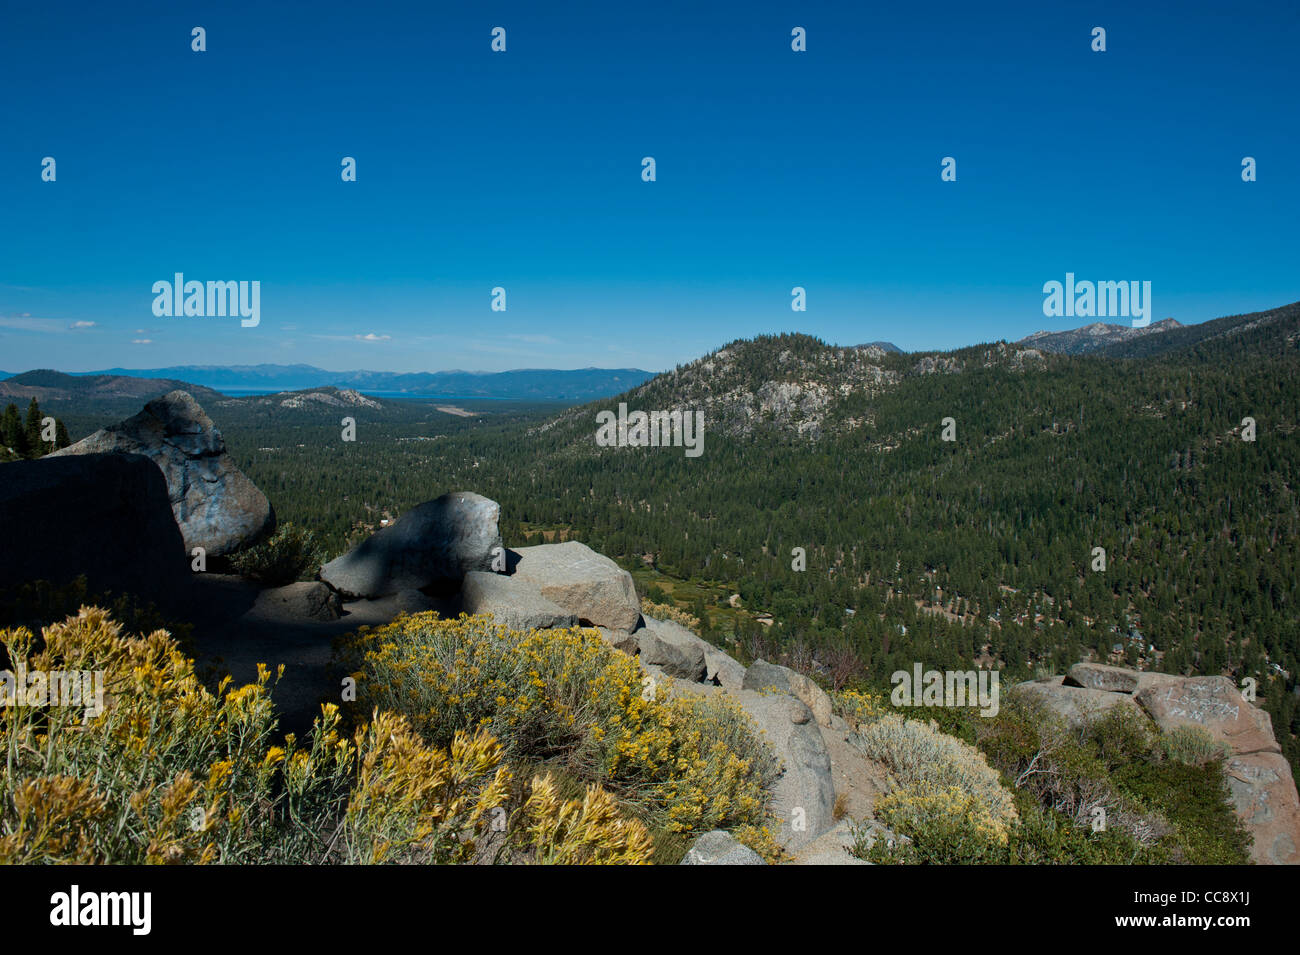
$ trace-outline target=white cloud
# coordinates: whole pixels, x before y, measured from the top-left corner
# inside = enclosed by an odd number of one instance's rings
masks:
[[[65,332],[67,328],[63,320],[31,317],[30,313],[23,313],[6,316],[0,316],[0,328],[6,328],[25,331],[44,332]]]
[[[354,339],[362,341],[372,342],[385,341],[390,340],[392,336],[386,335],[377,335],[372,332],[365,335],[353,335]]]
[[[146,338],[144,339],[133,339],[132,344],[144,345],[152,344],[152,340]]]
[[[69,327],[73,329],[82,329],[95,327],[96,323],[92,321],[79,320],[72,323]]]

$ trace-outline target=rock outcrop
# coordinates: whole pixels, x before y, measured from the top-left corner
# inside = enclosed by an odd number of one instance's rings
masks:
[[[0,524],[5,539],[0,549],[0,578],[6,585],[41,579],[61,585],[84,573],[91,591],[109,590],[151,597],[167,596],[186,581],[189,573],[187,557],[161,472],[149,458],[132,454],[86,454],[9,463],[0,467]]]
[[[795,850],[812,841],[832,827],[835,794],[830,757],[823,737],[810,709],[802,701],[791,695],[741,690],[735,695],[781,761],[783,771],[773,787],[771,810],[780,827],[773,833],[779,842],[788,849]]]
[[[497,623],[518,630],[574,627],[578,622],[577,616],[549,600],[523,580],[496,573],[473,571],[465,575],[461,595],[463,612],[470,614],[491,614]]]
[[[320,579],[346,597],[371,599],[409,589],[420,589],[440,583],[460,583],[469,571],[491,571],[495,549],[501,547],[498,504],[473,492],[454,492],[413,508],[347,553],[321,567]]]
[[[685,628],[673,622],[647,619],[644,627],[636,632],[638,649],[643,663],[658,667],[668,676],[694,683],[704,681],[707,672],[705,642]]]
[[[1047,680],[1032,681],[1019,684],[1015,687],[1016,691],[1032,696],[1045,705],[1047,709],[1060,715],[1072,726],[1078,727],[1087,724],[1109,710],[1117,707],[1140,713],[1140,709],[1131,696],[1122,693],[1069,685],[1065,683],[1063,677],[1058,676]]]
[[[808,706],[820,726],[830,727],[833,714],[833,705],[829,696],[811,679],[788,668],[757,660],[744,672],[743,689],[756,690],[773,689],[793,695]]]
[[[250,612],[269,618],[292,621],[304,620],[317,621],[330,621],[338,619],[341,615],[342,607],[340,598],[324,584],[318,581],[296,583],[260,591]]]
[[[513,577],[534,587],[543,597],[577,616],[581,624],[630,633],[637,628],[640,618],[640,606],[631,576],[613,561],[575,540],[562,543],[524,547],[509,553],[510,572]]]
[[[155,462],[165,480],[170,504],[187,552],[201,546],[209,557],[232,553],[252,544],[273,531],[276,519],[267,498],[235,465],[227,453],[222,434],[191,395],[178,389],[149,402],[141,412],[118,424],[103,429],[49,457],[112,453],[141,454]]]
[[[1290,768],[1280,751],[1268,713],[1243,698],[1241,690],[1224,676],[1181,677],[1167,674],[1134,671],[1087,662],[1074,665],[1066,677],[1017,685],[1016,692],[1029,692],[1075,725],[1115,706],[1130,707],[1148,717],[1165,732],[1189,726],[1201,729],[1226,749],[1225,771],[1236,813],[1253,838],[1252,859],[1256,864],[1300,864],[1300,800]]]

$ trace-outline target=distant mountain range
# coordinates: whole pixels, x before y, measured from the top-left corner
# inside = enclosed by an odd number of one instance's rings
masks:
[[[456,371],[401,373],[362,370],[330,371],[303,364],[288,365],[262,364],[234,366],[178,366],[155,369],[130,369],[114,368],[84,374],[180,380],[224,392],[241,391],[281,392],[330,386],[367,392],[405,393],[421,396],[530,400],[585,401],[625,391],[653,377],[654,373],[638,369],[521,369],[496,373]]]
[[[11,375],[0,374],[0,396],[15,397],[34,395],[39,401],[69,397],[151,397],[179,387],[191,392],[202,402],[202,393],[273,393],[330,387],[387,395],[578,402],[589,401],[632,389],[655,375],[640,369],[523,369],[497,373],[450,371],[431,373],[396,373],[359,370],[336,372],[305,365],[262,364],[247,366],[179,366],[155,369],[110,369],[69,375],[44,369]]]
[[[1055,353],[1075,355],[1103,351],[1117,345],[1123,345],[1141,337],[1160,334],[1175,329],[1187,327],[1171,318],[1143,327],[1137,327],[1097,322],[1075,329],[1056,332],[1038,331],[1020,340],[1017,344]]]
[[[214,390],[181,380],[166,378],[150,378],[116,375],[82,376],[41,369],[10,376],[0,381],[0,399],[25,402],[34,397],[40,403],[68,400],[130,399],[144,401],[177,389],[189,391],[200,403],[218,399],[222,396]]]

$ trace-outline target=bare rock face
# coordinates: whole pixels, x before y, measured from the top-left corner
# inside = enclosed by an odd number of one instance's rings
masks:
[[[61,585],[84,573],[90,590],[161,597],[170,595],[189,578],[189,566],[161,473],[147,457],[128,454],[84,454],[76,457],[46,458],[0,465],[0,524],[4,539],[0,547],[0,579],[9,584],[41,579]]]
[[[830,755],[812,712],[803,702],[791,695],[741,690],[734,694],[782,763],[783,771],[773,788],[771,808],[774,816],[782,821],[774,835],[786,849],[795,850],[811,842],[834,825],[833,812],[835,794]]]
[[[833,712],[832,700],[813,680],[788,668],[758,660],[745,671],[743,678],[743,688],[754,690],[774,689],[796,696],[811,710],[819,725],[826,727],[830,725]]]
[[[1016,692],[1032,696],[1053,712],[1064,718],[1070,726],[1079,726],[1089,723],[1111,709],[1118,707],[1140,714],[1141,710],[1128,694],[1074,686],[1065,683],[1063,678],[1059,676],[1047,681],[1030,681],[1018,684],[1014,688]]]
[[[192,396],[179,389],[150,401],[140,413],[118,424],[103,429],[49,457],[110,453],[141,454],[151,459],[163,473],[176,523],[180,529],[186,551],[202,546],[209,557],[232,553],[252,544],[274,531],[275,516],[265,495],[232,463],[220,432]]]
[[[491,571],[494,549],[501,547],[498,503],[468,491],[449,493],[413,508],[342,556],[322,566],[319,578],[347,598],[372,598],[446,582],[460,583],[469,571]]]
[[[558,544],[546,544],[520,548],[510,553],[515,560],[512,577],[531,585],[546,599],[578,617],[580,624],[630,633],[636,629],[640,619],[640,606],[631,575],[610,559],[574,540]]]
[[[1225,766],[1229,787],[1237,813],[1254,838],[1251,855],[1254,864],[1300,865],[1300,798],[1288,763],[1280,753],[1258,752],[1231,757]]]
[[[473,615],[491,613],[496,623],[516,630],[568,628],[578,625],[576,616],[548,600],[524,581],[496,573],[475,571],[465,574],[461,595],[463,612]]]
[[[1225,676],[1176,678],[1158,682],[1139,690],[1134,697],[1162,729],[1167,731],[1182,726],[1195,726],[1207,731],[1214,739],[1228,745],[1234,753],[1241,754],[1263,751],[1280,752],[1280,747],[1275,739],[1269,714],[1244,700],[1241,691]]]
[[[707,671],[705,642],[683,627],[670,621],[660,621],[646,619],[646,626],[636,632],[638,647],[641,658],[645,664],[657,666],[669,676],[691,682],[700,682],[705,678]]]

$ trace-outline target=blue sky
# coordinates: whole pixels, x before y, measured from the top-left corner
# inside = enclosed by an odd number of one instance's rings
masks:
[[[736,338],[796,329],[845,345],[885,338],[907,349],[947,348],[1086,322],[1044,318],[1042,284],[1073,271],[1080,279],[1152,281],[1155,318],[1196,322],[1300,300],[1300,56],[1300,4],[1092,3],[967,4],[713,3],[68,3],[46,0],[0,13],[0,365],[5,371],[271,362],[397,371],[602,366],[672,367]],[[155,318],[151,285],[180,271],[189,279],[261,281],[261,325],[247,329],[231,318]],[[1241,157],[1257,158],[1258,182],[1241,182]],[[357,182],[340,181],[341,157],[357,158]],[[941,157],[957,158],[957,182],[940,181]],[[807,288],[808,311],[791,312],[790,289]],[[207,52],[190,51],[191,27],[207,29]],[[507,52],[490,51],[492,27],[507,28]],[[806,27],[808,52],[790,50],[792,27]],[[641,157],[656,157],[657,182],[641,181]],[[507,289],[507,311],[489,310],[492,287]],[[57,159],[57,182],[41,182],[42,157]],[[1107,29],[1107,52],[1090,50],[1092,27]]]

